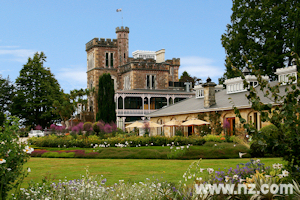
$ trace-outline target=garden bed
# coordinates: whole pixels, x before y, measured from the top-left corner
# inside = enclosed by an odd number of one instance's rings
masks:
[[[33,157],[56,158],[86,158],[109,159],[169,159],[167,158],[176,159],[182,159],[186,160],[191,159],[197,159],[201,158],[210,159],[239,158],[239,152],[248,153],[242,157],[250,157],[249,149],[245,146],[240,144],[226,143],[220,143],[208,142],[201,146],[194,145],[192,146],[187,145],[183,146],[152,146],[130,147],[111,147],[81,148],[46,148],[35,147],[35,151],[30,155]]]

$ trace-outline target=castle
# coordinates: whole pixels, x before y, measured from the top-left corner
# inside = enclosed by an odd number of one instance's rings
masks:
[[[89,89],[95,88],[95,91],[98,91],[98,87],[99,77],[105,73],[109,73],[114,81],[117,122],[119,128],[124,128],[125,122],[139,120],[150,113],[165,106],[168,106],[184,99],[193,97],[195,94],[189,90],[190,84],[179,82],[178,76],[178,72],[180,65],[180,58],[175,58],[165,61],[165,50],[153,51],[140,51],[138,50],[133,52],[133,57],[129,57],[129,27],[116,27],[116,39],[94,38],[86,44],[87,60],[87,84]],[[88,111],[92,113],[95,119],[97,108],[96,93],[88,97]]]

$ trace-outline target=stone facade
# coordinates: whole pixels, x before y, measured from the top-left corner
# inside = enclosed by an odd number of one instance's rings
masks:
[[[117,27],[116,30],[117,39],[94,38],[86,44],[87,60],[87,84],[89,89],[94,88],[95,93],[89,97],[88,104],[88,110],[96,116],[97,110],[96,93],[98,90],[99,77],[105,73],[110,73],[114,81],[116,94],[117,92],[119,96],[122,96],[122,91],[135,90],[149,90],[149,92],[154,90],[180,90],[184,91],[184,87],[169,87],[169,85],[175,85],[168,82],[178,82],[178,72],[180,65],[180,58],[175,58],[168,60],[164,60],[165,51],[164,49],[154,52],[157,56],[158,60],[151,58],[145,58],[145,56],[141,56],[136,58],[129,57],[129,27]],[[189,98],[192,94],[188,94]],[[137,51],[141,54],[142,51]],[[147,92],[143,95],[145,96]]]

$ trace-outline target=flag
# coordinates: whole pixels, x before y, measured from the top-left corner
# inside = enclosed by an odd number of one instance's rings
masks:
[[[122,8],[118,9],[117,8],[116,12],[121,12],[122,10]]]

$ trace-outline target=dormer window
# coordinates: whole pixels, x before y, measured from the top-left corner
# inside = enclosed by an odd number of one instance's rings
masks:
[[[292,66],[283,68],[279,68],[275,70],[277,71],[274,73],[278,75],[278,81],[283,85],[284,85],[289,82],[290,82],[289,78],[293,76],[294,78],[295,76],[295,81],[292,83],[296,83],[297,81],[297,66],[295,65]]]
[[[243,79],[240,77],[236,77],[234,78],[228,79],[224,82],[226,86],[227,90],[227,94],[233,93],[244,92],[247,90],[244,87]],[[258,82],[256,77],[253,75],[246,75],[245,78],[249,85],[253,87],[257,87],[258,86]],[[269,77],[267,76],[262,76],[263,79],[267,81],[269,81]]]

